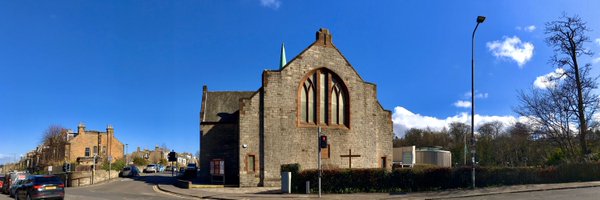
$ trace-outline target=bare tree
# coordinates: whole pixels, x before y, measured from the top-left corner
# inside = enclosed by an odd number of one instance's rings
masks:
[[[57,125],[52,125],[44,132],[42,140],[42,146],[44,149],[44,153],[43,157],[47,165],[48,164],[56,163],[64,161],[65,157],[65,146],[67,142],[67,130],[61,126]]]
[[[491,121],[493,122],[489,122],[485,123],[478,128],[478,130],[479,134],[483,137],[487,137],[488,136],[492,138],[495,138],[499,136],[502,130],[503,126],[504,126],[502,122],[498,121]]]
[[[551,58],[550,63],[557,67],[566,69],[564,75],[566,82],[574,83],[576,96],[576,111],[575,115],[578,120],[578,125],[579,133],[578,135],[581,155],[585,156],[591,153],[587,146],[586,137],[589,127],[589,119],[590,115],[586,115],[590,105],[586,104],[585,96],[590,95],[586,88],[585,78],[582,73],[589,69],[590,63],[581,67],[578,60],[581,55],[592,55],[592,52],[584,48],[584,43],[589,42],[589,38],[586,34],[590,31],[583,20],[577,16],[569,17],[564,14],[559,20],[546,23],[546,28],[545,33],[549,35],[546,41],[548,45],[554,48],[555,55]],[[595,82],[591,85],[595,88]]]
[[[571,105],[567,95],[565,94],[564,87],[558,88],[549,88],[545,90],[534,89],[528,94],[522,91],[519,94],[521,105],[515,109],[517,113],[530,119],[530,122],[544,137],[549,139],[555,143],[561,150],[567,154],[569,158],[573,158],[577,157],[576,152],[576,147],[574,144],[574,134],[571,128],[572,120],[575,113],[569,109]]]
[[[162,143],[160,148],[165,152],[169,152],[172,150],[170,149],[169,148],[166,144],[167,143]]]

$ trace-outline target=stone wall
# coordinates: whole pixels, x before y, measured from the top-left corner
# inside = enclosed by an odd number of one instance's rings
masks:
[[[376,168],[381,167],[383,157],[387,168],[391,168],[392,158],[392,144],[393,134],[391,116],[391,112],[383,109],[377,99],[376,86],[363,80],[349,63],[331,42],[331,36],[326,35],[321,37],[280,71],[264,71],[262,87],[258,94],[249,99],[243,100],[240,112],[240,139],[239,144],[247,144],[247,148],[241,148],[239,152],[240,174],[240,186],[278,186],[280,182],[280,164],[299,163],[303,169],[317,168],[317,125],[299,125],[297,117],[298,93],[301,84],[306,75],[317,69],[324,68],[338,75],[347,87],[349,94],[349,100],[350,118],[349,127],[332,127],[324,126],[323,131],[328,137],[330,145],[330,157],[322,159],[322,165],[334,168],[348,168],[348,159],[339,156],[348,154],[351,148],[353,155],[361,155],[357,158],[352,158],[352,168]],[[248,170],[246,161],[249,155],[256,155],[256,164],[262,174],[253,173]],[[259,182],[262,175],[264,182]]]
[[[91,185],[92,183],[92,172],[90,171],[86,171],[84,172],[74,172],[69,174],[68,180],[68,187],[78,187],[82,186]],[[93,184],[96,184],[101,183],[107,181],[109,176],[109,172],[104,170],[96,170],[96,171],[93,176]],[[119,172],[120,171],[111,170],[110,175],[111,179],[115,179],[118,178]],[[59,175],[64,180],[62,181],[66,180],[66,174],[56,174]]]
[[[204,124],[202,127],[201,144],[202,150],[200,155],[201,159],[200,166],[201,172],[200,177],[205,180],[210,180],[210,161],[217,158],[225,160],[226,184],[238,184],[239,168],[237,161],[237,154],[239,142],[238,137],[238,124]]]
[[[260,176],[261,166],[263,166],[262,162],[264,159],[264,155],[260,148],[264,142],[261,138],[262,133],[264,132],[263,125],[261,108],[263,107],[262,103],[262,91],[261,90],[249,99],[242,99],[240,107],[240,134],[239,139],[242,146],[239,153],[238,163],[240,167],[240,186],[261,186]],[[248,156],[255,155],[255,162],[256,170],[248,170]]]

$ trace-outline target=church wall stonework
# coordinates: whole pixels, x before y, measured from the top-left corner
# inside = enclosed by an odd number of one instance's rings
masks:
[[[240,165],[240,186],[261,186],[260,177],[260,162],[262,159],[260,149],[260,133],[262,129],[260,126],[261,125],[260,114],[261,91],[260,91],[248,99],[241,99],[240,112],[240,144],[247,146],[240,148],[238,162]],[[252,171],[247,168],[248,167],[247,158],[250,155],[256,155],[256,164],[255,162],[256,170]]]
[[[248,148],[240,151],[240,166],[244,165],[244,160],[250,152],[259,154],[263,165],[264,186],[275,186],[280,184],[280,164],[299,163],[303,169],[312,169],[317,168],[317,126],[298,125],[297,113],[298,103],[298,88],[304,77],[312,71],[321,68],[326,68],[337,74],[346,85],[349,93],[350,111],[350,127],[346,128],[322,126],[322,130],[328,137],[330,148],[330,157],[322,159],[323,166],[334,168],[349,168],[349,159],[340,157],[348,154],[351,148],[353,155],[361,155],[352,159],[352,168],[376,168],[381,167],[381,158],[386,157],[386,167],[390,168],[392,157],[392,142],[393,132],[390,112],[382,109],[376,98],[376,85],[364,82],[342,55],[331,45],[319,45],[317,41],[280,71],[264,71],[263,79],[262,95],[256,95],[250,100],[244,100],[244,108],[240,118],[240,144],[248,144]],[[247,176],[248,182],[241,181],[240,186],[250,186],[261,185],[258,174],[253,176]],[[261,146],[260,138],[264,138],[262,142],[264,152],[260,152]],[[247,175],[245,171],[241,169],[240,177]]]

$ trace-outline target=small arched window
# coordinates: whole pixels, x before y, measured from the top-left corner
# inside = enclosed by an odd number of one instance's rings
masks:
[[[349,101],[347,89],[341,80],[337,75],[326,69],[322,68],[311,72],[304,78],[300,88],[299,103],[299,120],[301,124],[316,125],[327,125],[344,126],[348,127],[349,122],[348,111]]]

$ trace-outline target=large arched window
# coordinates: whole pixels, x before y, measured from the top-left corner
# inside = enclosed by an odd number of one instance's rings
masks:
[[[345,86],[339,77],[327,69],[322,68],[311,72],[304,78],[299,91],[299,120],[300,124],[328,126],[344,126],[348,127],[349,123],[349,108],[348,110],[349,103],[348,92]]]

